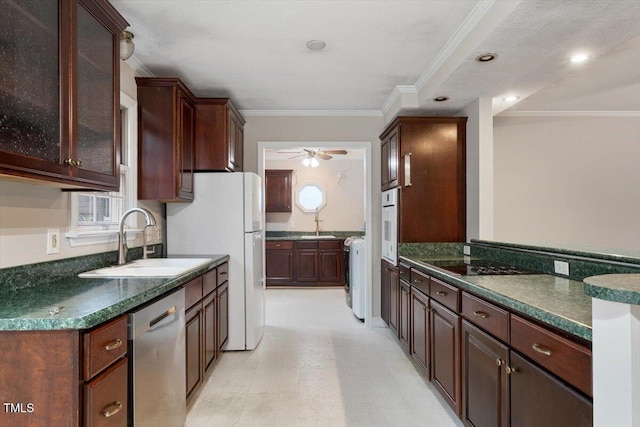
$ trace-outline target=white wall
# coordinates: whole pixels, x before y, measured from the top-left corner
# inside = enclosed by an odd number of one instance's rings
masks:
[[[301,158],[288,160],[265,160],[265,169],[293,169],[293,201],[291,213],[266,213],[266,230],[281,231],[315,231],[314,213],[307,213],[302,211],[295,202],[296,193],[307,183],[315,183],[321,186],[326,192],[326,204],[319,212],[321,231],[360,231],[365,221],[365,202],[364,159],[343,159],[336,155],[332,160],[326,161],[320,160],[319,166],[315,168],[302,166]]]
[[[109,251],[117,249],[117,239],[110,243],[91,246],[71,247],[63,235],[68,231],[69,221],[69,193],[63,192],[59,189],[48,185],[8,181],[3,179],[0,183],[0,268],[36,263]],[[121,61],[121,90],[134,99],[137,97],[133,70],[125,63]],[[60,254],[46,255],[47,228],[61,229],[61,238]],[[162,204],[155,202],[140,202],[139,205],[151,210],[164,231],[164,224]],[[142,246],[142,239],[140,235],[129,247]],[[160,241],[154,237],[153,243]]]
[[[499,241],[542,243],[561,243],[572,246],[623,249],[640,252],[640,118],[601,117],[496,117],[494,121],[495,238]]]
[[[466,234],[467,241],[474,239],[492,240],[494,231],[494,176],[493,153],[493,124],[492,103],[491,99],[484,98],[475,100],[457,114],[467,118],[466,135]]]

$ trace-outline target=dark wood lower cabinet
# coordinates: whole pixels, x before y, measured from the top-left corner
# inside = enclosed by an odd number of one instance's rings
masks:
[[[216,293],[212,292],[209,296],[205,297],[203,304],[203,323],[204,331],[203,329],[204,341],[204,362],[205,370],[209,368],[216,359],[218,354],[218,351],[216,343],[217,331],[217,308]]]
[[[217,348],[219,354],[228,340],[228,329],[229,307],[229,302],[228,281],[218,287],[217,292],[217,326],[218,330],[217,343]]]
[[[219,266],[194,279],[185,285],[185,297],[187,309],[185,316],[186,337],[185,341],[186,359],[186,393],[187,403],[193,401],[208,372],[214,367],[215,363],[219,359],[221,351],[228,338],[228,264],[224,263]]]
[[[386,260],[381,260],[381,316],[384,322],[388,325],[390,324],[390,285],[391,279],[389,271],[390,271],[390,265]]]
[[[429,359],[429,298],[417,289],[411,288],[411,323],[410,327],[411,337],[411,352],[413,359],[417,361],[427,375],[429,375],[430,360]]]
[[[591,427],[593,423],[593,408],[591,402],[542,369],[533,364],[516,352],[511,351],[510,358],[510,368],[514,371],[510,376],[510,409],[511,427]]]
[[[343,242],[339,240],[322,240],[306,239],[304,240],[274,240],[266,242],[266,272],[267,286],[297,286],[301,287],[320,286],[341,286],[345,285]]]
[[[410,353],[410,308],[411,304],[410,291],[410,285],[403,280],[399,280],[399,312],[398,335],[399,340],[405,351],[405,352]]]
[[[387,273],[389,277],[389,324],[388,324],[393,333],[398,334],[399,324],[399,276],[397,267],[390,265]]]
[[[196,304],[187,311],[185,316],[186,326],[186,384],[187,398],[189,398],[200,383],[202,379],[201,367],[202,355],[201,333],[202,313],[202,304]]]
[[[462,418],[465,425],[472,427],[509,427],[509,384],[507,372],[505,368],[509,362],[509,351],[508,347],[477,328],[467,321],[463,319],[462,324]]]
[[[431,377],[434,384],[440,391],[449,405],[453,408],[459,417],[461,413],[460,355],[459,347],[460,339],[460,316],[431,299],[430,319],[431,357]]]

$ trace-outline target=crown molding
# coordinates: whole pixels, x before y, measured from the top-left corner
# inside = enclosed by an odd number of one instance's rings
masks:
[[[383,117],[381,111],[377,110],[239,110],[242,115],[246,117],[326,117]]]
[[[156,77],[137,57],[135,53],[125,61],[135,70],[137,76],[144,77]]]
[[[437,72],[445,63],[448,59],[458,48],[468,35],[473,31],[484,16],[492,7],[496,0],[492,1],[484,1],[478,2],[474,8],[464,21],[458,28],[452,37],[448,39],[447,43],[443,47],[428,68],[415,83],[415,87],[420,91],[426,84]]]
[[[383,115],[386,115],[391,108],[398,99],[403,95],[417,95],[417,88],[413,85],[396,85],[383,104],[380,111],[381,111]]]
[[[640,111],[504,111],[495,117],[620,117],[640,117]]]

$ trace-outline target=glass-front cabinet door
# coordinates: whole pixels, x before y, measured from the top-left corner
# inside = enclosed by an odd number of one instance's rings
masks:
[[[0,0],[0,174],[58,182],[64,185],[114,190],[119,186],[119,71],[118,46],[119,34],[128,24],[106,0]]]
[[[119,33],[106,25],[106,16],[90,1],[82,1],[77,2],[76,15],[77,27],[75,43],[76,67],[75,89],[76,93],[75,100],[77,104],[77,120],[74,124],[75,151],[71,156],[77,163],[76,177],[96,180],[117,185],[119,180],[120,131],[114,127],[119,123],[119,80],[116,75],[115,63],[119,60],[115,55]]]
[[[46,172],[66,173],[67,169],[63,163],[67,150],[68,130],[64,125],[68,113],[61,101],[61,94],[67,90],[68,69],[62,65],[69,60],[65,49],[59,49],[59,45],[65,45],[68,40],[65,29],[68,5],[67,1],[47,0],[0,0],[0,167],[10,163],[18,168],[38,168]]]

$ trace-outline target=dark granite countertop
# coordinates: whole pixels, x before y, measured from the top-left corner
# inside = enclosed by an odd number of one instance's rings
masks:
[[[434,265],[450,259],[451,263],[463,262],[463,256],[444,256],[428,258],[422,257],[409,257],[401,256],[400,260],[411,266],[432,276],[446,281],[455,285],[464,290],[474,293],[487,299],[524,314],[556,328],[589,341],[592,337],[591,298],[584,293],[584,284],[578,281],[546,274],[516,275],[502,276],[498,275],[490,276],[474,276],[460,275],[446,271]]]
[[[591,297],[610,301],[631,304],[640,305],[640,274],[608,274],[588,277],[584,279],[585,285],[585,293]]]
[[[171,278],[81,278],[75,277],[60,279],[34,286],[17,289],[0,287],[0,331],[51,330],[87,329],[109,320],[176,288],[193,278],[221,264],[230,258],[226,255],[198,255],[198,257],[212,258],[211,263],[186,274]]]
[[[315,232],[285,231],[267,231],[265,234],[265,241],[288,240],[305,240],[309,239],[312,240],[315,236]],[[348,237],[357,236],[363,237],[364,232],[354,231],[322,231],[319,240],[344,240]],[[323,237],[323,236],[335,236],[331,238]],[[303,238],[302,236],[309,236]]]

